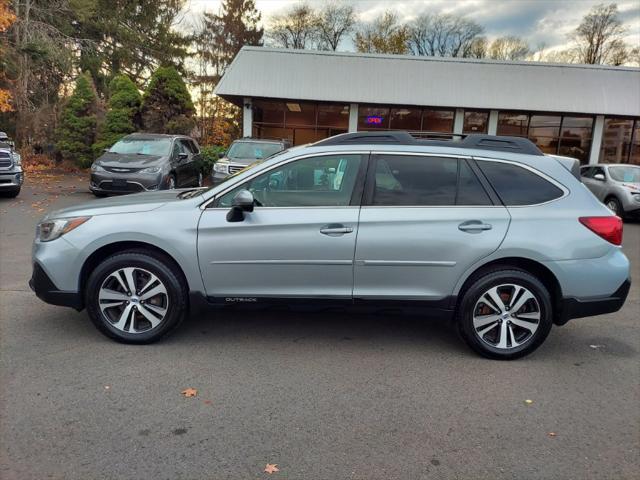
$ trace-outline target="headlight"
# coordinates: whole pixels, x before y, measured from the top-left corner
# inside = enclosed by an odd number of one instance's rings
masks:
[[[155,166],[157,167],[149,167],[141,170],[139,173],[145,173],[149,174],[158,173],[161,171],[161,167],[159,166]]]
[[[17,153],[14,154],[15,164],[17,166],[21,166],[21,155]]]
[[[214,171],[220,173],[227,174],[228,172],[228,163],[216,162],[213,167]]]
[[[92,217],[72,217],[74,218],[55,219],[42,222],[36,227],[36,237],[42,242],[46,242],[54,240],[78,227],[90,219]]]
[[[98,164],[94,163],[93,163],[91,167],[91,171],[94,172],[98,172],[105,171],[105,169]]]

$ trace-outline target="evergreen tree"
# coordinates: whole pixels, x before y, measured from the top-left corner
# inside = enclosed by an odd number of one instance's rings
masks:
[[[147,88],[143,96],[142,113],[143,126],[146,131],[156,133],[189,134],[195,125],[194,116],[195,110],[190,95],[182,78],[174,67],[160,67],[152,75]]]
[[[104,148],[108,148],[124,136],[130,133],[137,131],[140,127],[140,110],[142,98],[136,86],[128,76],[120,74],[114,77],[109,84],[109,91],[110,95],[107,107],[108,108],[104,122],[99,130],[98,140],[94,146],[94,151],[98,156]]]
[[[85,168],[91,165],[93,158],[92,146],[96,136],[96,119],[97,101],[95,89],[89,72],[82,74],[77,78],[74,91],[64,107],[56,134],[56,148],[61,155],[63,159],[73,160],[78,166]]]

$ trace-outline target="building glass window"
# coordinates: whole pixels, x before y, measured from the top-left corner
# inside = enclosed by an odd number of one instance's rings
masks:
[[[594,119],[591,117],[565,116],[562,120],[562,124],[560,134],[560,139],[558,151],[559,155],[567,156],[579,159],[582,164],[588,163],[592,137]]]
[[[432,132],[453,133],[454,118],[455,110],[442,110],[427,109],[423,110],[422,131]]]
[[[253,124],[252,135],[257,138],[270,138],[287,139],[296,145],[311,143],[321,139],[341,133],[345,133],[348,129],[349,106],[344,104],[328,104],[290,100],[253,100]]]
[[[545,153],[556,154],[558,149],[561,119],[561,116],[545,115],[531,115],[529,122],[528,137],[531,140]]]
[[[602,142],[599,161],[602,163],[631,163],[640,164],[638,157],[638,126],[639,120],[624,118],[605,118]]]
[[[529,120],[529,115],[527,114],[515,112],[504,112],[500,111],[498,116],[497,135],[514,136],[527,136]]]
[[[358,112],[358,130],[362,131],[383,129],[384,130],[389,129],[389,117],[390,109],[386,107],[381,107],[360,105]]]
[[[636,119],[635,122],[634,131],[632,141],[630,154],[629,163],[637,165],[640,165],[640,119]]]
[[[488,124],[489,112],[485,111],[477,111],[465,110],[464,112],[463,133],[488,133]]]
[[[402,107],[400,108],[392,108],[390,112],[390,129],[396,130],[419,131],[421,130],[421,108]]]
[[[498,118],[497,135],[503,135],[527,137],[535,143],[544,153],[564,155],[578,159],[583,164],[588,163],[593,131],[594,117],[590,116],[544,114],[520,112],[499,112]]]

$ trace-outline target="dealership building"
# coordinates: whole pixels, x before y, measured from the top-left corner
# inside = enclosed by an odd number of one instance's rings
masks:
[[[241,107],[243,112],[243,135],[261,138],[287,138],[295,144],[304,144],[344,132],[388,130],[405,130],[416,133],[437,132],[454,134],[481,133],[528,137],[545,152],[576,157],[584,164],[601,162],[640,164],[640,68],[527,62],[516,62],[393,55],[343,53],[251,47],[243,47],[217,86],[216,94]]]

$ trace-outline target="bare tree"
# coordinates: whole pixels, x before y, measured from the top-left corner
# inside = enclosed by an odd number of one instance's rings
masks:
[[[304,3],[299,3],[282,13],[275,14],[269,19],[266,34],[269,45],[279,47],[297,49],[313,48],[317,43],[319,37],[317,13],[308,5]]]
[[[609,63],[615,66],[625,65],[630,59],[630,50],[626,44],[621,40],[613,42],[611,50],[609,56]]]
[[[334,2],[329,2],[324,7],[317,15],[316,20],[319,40],[318,45],[320,49],[336,51],[342,40],[354,30],[356,19],[354,7],[348,4],[340,5]]]
[[[629,51],[629,63],[633,64],[636,66],[640,67],[640,47],[635,47]]]
[[[370,53],[379,53],[402,54],[408,53],[409,28],[399,23],[397,15],[391,11],[386,11],[383,15],[372,22],[368,23],[362,24],[356,33],[355,38],[355,44],[357,52]]]
[[[512,36],[499,37],[491,43],[488,49],[488,56],[493,59],[510,61],[523,60],[527,57],[530,51],[529,47],[526,41],[518,37]]]
[[[429,13],[418,16],[410,25],[409,47],[414,55],[444,56],[457,57],[470,56],[476,39],[481,36],[484,30],[480,25],[473,21],[457,15],[447,14],[434,14]]]
[[[488,44],[487,38],[484,36],[478,36],[473,40],[464,54],[463,57],[474,58],[479,59],[486,58],[487,54]]]
[[[618,17],[617,5],[613,3],[608,5],[601,4],[592,8],[582,21],[571,37],[576,43],[577,54],[579,62],[589,64],[602,64],[611,62],[613,53],[617,51],[616,56],[618,56],[621,43],[626,31]]]

